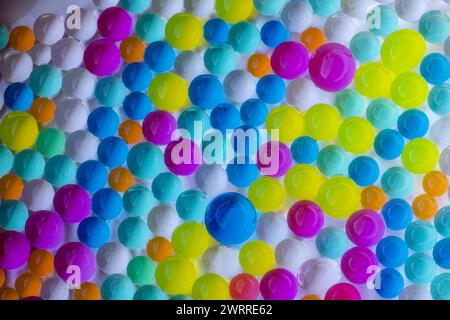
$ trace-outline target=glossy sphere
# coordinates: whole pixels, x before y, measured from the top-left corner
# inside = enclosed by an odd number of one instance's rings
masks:
[[[430,171],[424,176],[422,185],[425,192],[430,195],[432,196],[436,196],[437,197],[443,195],[447,192],[449,183],[448,180],[447,176],[443,173],[439,171]]]
[[[313,52],[321,46],[326,43],[326,37],[324,33],[321,29],[314,27],[310,27],[301,33],[300,40],[308,49],[311,52]]]
[[[265,274],[261,280],[260,286],[261,294],[265,300],[292,300],[296,297],[298,290],[297,282],[295,276],[287,270],[279,268],[280,269],[274,269]]]
[[[386,196],[382,189],[380,187],[376,186],[368,186],[361,191],[361,205],[366,209],[377,211],[380,210],[386,201]]]
[[[28,51],[34,46],[35,40],[35,36],[33,32],[29,27],[23,26],[18,26],[11,30],[11,31],[9,35],[9,46],[12,48],[23,52]]]

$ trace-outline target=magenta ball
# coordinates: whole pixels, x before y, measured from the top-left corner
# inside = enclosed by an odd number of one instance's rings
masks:
[[[334,43],[330,43],[321,46],[313,54],[309,62],[309,71],[311,79],[317,87],[329,92],[337,92],[347,87],[353,80],[356,69],[356,62],[350,50],[341,44]]]
[[[173,141],[169,143],[165,150],[164,157],[165,163],[168,169],[173,173],[177,175],[184,176],[190,175],[195,172],[202,161],[202,157],[200,149],[195,142],[189,139],[182,138],[176,141]]]
[[[277,46],[274,51],[271,58],[271,65],[274,72],[280,77],[284,79],[291,80],[296,79],[304,75],[308,68],[309,56],[307,48],[298,42],[291,41],[287,41]]]
[[[258,152],[257,163],[258,168],[263,175],[274,177],[283,177],[290,168],[292,164],[292,158],[290,149],[284,144],[280,143],[276,141],[270,141],[262,146]]]
[[[351,284],[347,283],[339,283],[330,287],[326,293],[325,298],[325,300],[361,300],[361,296],[360,293],[356,287]]]
[[[296,279],[294,275],[286,269],[278,268],[279,269],[274,269],[266,273],[261,280],[260,285],[260,291],[262,295],[265,300],[293,300],[296,296],[298,292],[298,287]]]
[[[301,237],[306,238],[314,237],[321,229],[324,224],[324,215],[320,207],[316,203],[307,200],[303,200],[296,203],[291,207],[288,213],[287,220],[289,227],[293,233],[297,236]]]
[[[65,244],[59,248],[54,257],[54,264],[56,272],[62,280],[67,281],[72,275],[76,279],[75,275],[79,272],[79,279],[81,283],[88,281],[94,274],[96,270],[96,257],[93,251],[83,243],[77,242],[71,242]]]
[[[125,39],[130,36],[133,30],[133,20],[131,16],[127,11],[122,8],[118,7],[110,7],[102,12],[98,19],[98,23],[97,24],[100,35],[108,39],[115,41],[121,41]]]
[[[354,247],[345,252],[341,260],[341,269],[346,278],[353,283],[358,284],[363,284],[367,282],[368,278],[374,274],[378,265],[378,262],[375,255],[372,251],[367,248],[363,247]]]
[[[53,205],[56,211],[62,218],[66,223],[77,223],[83,220],[87,216],[89,215],[91,208],[91,200],[88,193],[81,187],[77,185],[65,185],[56,192],[53,201]]]
[[[6,231],[0,234],[0,268],[6,270],[14,270],[19,268],[26,264],[30,254],[30,244],[25,235],[15,231]]]
[[[41,249],[52,249],[61,244],[65,236],[65,227],[64,222],[57,213],[50,211],[39,211],[30,215],[26,223],[25,228],[26,235],[30,243],[34,248]]]
[[[147,115],[143,122],[142,127],[143,134],[147,141],[151,142],[158,145],[167,145],[172,140],[172,136],[173,132],[177,129],[177,122],[176,118],[169,113],[169,112],[158,110],[154,111]]]
[[[111,75],[117,72],[120,66],[121,62],[121,54],[119,49],[113,41],[106,39],[100,39],[90,43],[85,50],[83,58],[84,64],[87,70],[98,77]]]
[[[361,210],[356,212],[350,216],[346,223],[346,232],[350,240],[354,243],[359,246],[368,247],[376,245],[380,241],[384,234],[385,228],[384,222],[381,216],[377,213],[371,210]]]

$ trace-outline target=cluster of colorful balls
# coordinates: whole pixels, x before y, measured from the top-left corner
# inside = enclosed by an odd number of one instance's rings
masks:
[[[93,0],[92,7],[80,9],[80,26],[75,28],[70,14],[64,19],[53,14],[43,14],[30,26],[0,27],[1,72],[0,175],[0,299],[74,299],[79,300],[154,299],[292,299],[315,300],[402,299],[450,299],[450,207],[448,197],[450,166],[450,26],[448,1],[394,0]],[[265,128],[271,137],[240,148],[238,132],[262,134]],[[231,157],[207,154],[218,143],[216,151],[231,150]]]

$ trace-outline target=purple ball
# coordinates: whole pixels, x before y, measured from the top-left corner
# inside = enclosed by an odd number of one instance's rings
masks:
[[[341,259],[341,269],[344,275],[347,279],[353,283],[358,284],[362,284],[366,283],[370,276],[372,276],[377,271],[378,263],[377,259],[375,255],[370,249],[363,247],[354,247],[345,252]]]
[[[83,220],[87,216],[89,215],[91,208],[91,200],[88,193],[81,187],[77,185],[66,185],[59,189],[55,194],[53,201],[53,205],[56,211],[62,218],[66,223],[77,223]]]
[[[30,215],[26,223],[25,228],[26,235],[32,246],[38,249],[52,249],[61,244],[65,236],[65,227],[64,222],[57,213],[50,211],[39,211]]]
[[[309,61],[309,71],[311,79],[317,87],[329,92],[337,92],[347,87],[353,80],[356,69],[356,62],[350,50],[341,44],[333,43],[330,43],[323,45],[316,50]]]
[[[147,141],[151,142],[158,145],[167,145],[172,140],[172,136],[173,132],[177,129],[177,120],[170,113],[165,111],[158,110],[154,111],[147,115],[143,122],[142,126],[142,130],[143,134]]]
[[[356,212],[350,216],[346,223],[346,232],[350,240],[354,243],[359,246],[366,247],[370,247],[376,245],[380,241],[384,234],[385,228],[384,222],[381,216],[377,213],[371,210],[361,210]]]
[[[284,144],[280,143],[276,141],[270,141],[262,146],[258,151],[257,164],[258,168],[263,175],[274,177],[283,177],[290,168],[292,164],[292,158],[290,149]]]
[[[278,268],[279,269],[274,269],[266,273],[261,280],[260,285],[260,291],[262,295],[265,300],[293,300],[296,296],[298,292],[298,287],[296,279],[294,275],[286,269]]]
[[[271,65],[274,72],[281,78],[289,80],[293,80],[298,78],[305,74],[308,68],[309,56],[308,50],[305,46],[298,42],[291,41],[287,41],[277,46],[274,51],[271,58]]]
[[[62,280],[67,281],[73,275],[75,280],[77,272],[79,271],[79,279],[81,284],[89,280],[94,274],[96,270],[96,257],[93,251],[89,247],[82,243],[78,242],[71,242],[65,244],[59,248],[54,257],[54,264],[56,272]]]
[[[98,19],[98,23],[97,24],[99,33],[105,38],[115,41],[121,41],[125,39],[130,36],[133,31],[133,20],[131,16],[127,11],[122,8],[118,7],[110,7],[102,12]]]
[[[296,203],[291,207],[288,213],[287,220],[289,227],[294,234],[299,237],[307,238],[314,237],[320,231],[324,224],[324,215],[320,207],[315,202],[304,200]]]
[[[26,264],[30,254],[30,245],[25,235],[15,231],[6,231],[0,234],[0,268],[6,270],[14,270],[19,268]]]
[[[202,155],[200,149],[195,142],[189,139],[182,138],[178,140],[170,142],[165,150],[164,157],[165,163],[168,169],[173,173],[177,175],[184,176],[190,175],[196,171],[198,167],[202,162]]]
[[[120,66],[121,62],[121,54],[119,49],[112,40],[105,39],[100,39],[90,43],[85,50],[83,58],[84,64],[87,70],[93,74],[97,76],[106,76],[111,75],[117,72]]]

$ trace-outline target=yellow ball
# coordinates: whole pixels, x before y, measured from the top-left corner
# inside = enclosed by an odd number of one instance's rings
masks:
[[[216,274],[205,274],[197,279],[193,286],[192,293],[192,298],[195,300],[230,300],[229,289],[228,284],[226,280],[220,276]]]
[[[202,21],[198,18],[188,13],[181,13],[175,15],[171,17],[167,23],[165,30],[166,39],[170,45],[179,50],[195,50],[201,43],[203,36],[203,30]]]
[[[292,141],[302,134],[304,127],[304,118],[299,110],[292,106],[279,106],[270,111],[266,119],[266,128],[268,131],[269,135],[271,135],[272,139],[277,140],[274,133],[278,133],[278,140],[282,142],[290,142]],[[272,133],[271,130],[279,130]]]
[[[360,208],[360,190],[353,180],[340,176],[335,176],[328,180],[321,186],[318,197],[318,202],[323,211],[330,216],[337,219],[345,219]]]
[[[389,97],[391,85],[393,80],[393,73],[380,63],[374,62],[369,62],[360,66],[357,70],[355,74],[355,86],[357,90],[361,95],[374,99],[384,97]]]
[[[426,100],[428,96],[428,86],[426,81],[423,77],[416,73],[412,72],[406,72],[397,76],[392,84],[391,89],[391,95],[394,102],[398,105],[406,109],[415,108],[420,107]]]
[[[241,266],[245,272],[249,273],[253,275],[262,275],[266,273],[270,270],[275,266],[275,256],[273,248],[268,244],[264,242],[259,240],[255,240],[247,243],[241,248],[239,255],[239,259]]]
[[[17,152],[31,147],[35,142],[39,131],[37,123],[33,116],[31,114],[21,111],[13,111],[8,114],[3,120],[0,125],[0,136],[4,145]]]
[[[357,117],[353,117],[345,120],[341,125],[339,129],[338,136],[338,140],[340,145],[347,151],[351,153],[358,154],[362,154],[368,151],[372,148],[374,142],[375,136],[375,131],[371,124],[368,120],[361,118]]]
[[[337,109],[329,105],[325,104],[320,104],[313,106],[306,112],[305,117],[305,124],[306,132],[313,138],[317,140],[325,141],[330,140],[336,137],[341,119],[340,115]]]
[[[417,31],[409,29],[396,31],[387,36],[381,48],[381,56],[383,64],[389,69],[397,73],[409,71],[421,62],[426,52],[426,43],[424,37]]]
[[[296,200],[315,200],[317,197],[320,188],[325,179],[318,169],[316,167],[305,164],[299,164],[289,169],[284,179],[284,184],[288,195]]]
[[[248,19],[251,15],[253,11],[253,0],[216,0],[215,6],[216,10],[218,16],[224,20],[230,23],[235,23],[244,20]]]
[[[419,138],[411,141],[407,144],[403,150],[402,155],[402,161],[405,168],[409,171],[413,173],[420,174],[424,174],[429,172],[433,170],[437,164],[439,159],[439,150],[434,143],[430,140],[423,138]]]
[[[172,246],[175,252],[180,255],[190,258],[196,258],[202,255],[206,251],[210,244],[210,238],[205,226],[199,223],[195,222],[186,222],[177,227],[173,232],[171,240]]]
[[[181,256],[171,256],[162,261],[158,264],[155,272],[155,276],[157,284],[162,290],[171,295],[180,295],[178,294],[190,295],[192,291],[192,287],[196,278],[196,269],[192,262],[186,258]]]
[[[156,76],[151,82],[149,89],[149,95],[153,103],[157,108],[161,110],[172,111],[177,111],[185,107],[188,101],[188,88],[187,84],[185,80],[179,76],[173,73],[164,73]]]
[[[281,183],[277,180],[273,178],[264,176],[257,179],[253,182],[249,188],[248,193],[248,199],[252,202],[256,209],[263,212],[276,211],[282,209],[286,199],[286,194],[284,189]]]

